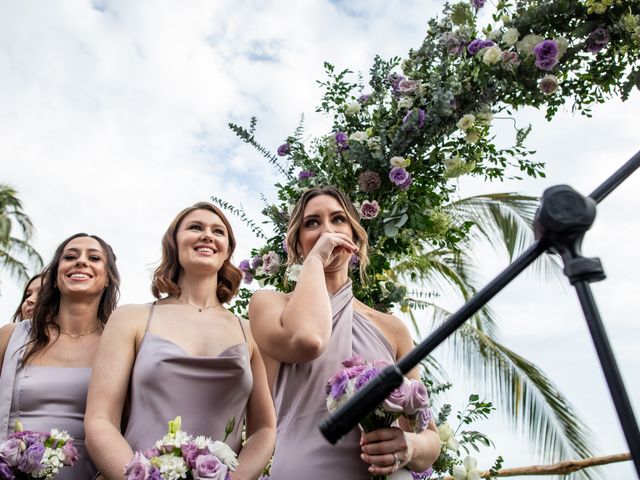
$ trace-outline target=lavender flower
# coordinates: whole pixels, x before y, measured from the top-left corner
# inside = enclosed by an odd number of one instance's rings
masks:
[[[125,480],[146,480],[150,472],[151,464],[149,460],[140,452],[136,452],[133,457],[125,467],[124,474]]]
[[[18,463],[18,469],[25,473],[29,474],[34,473],[44,468],[41,462],[45,451],[44,445],[40,443],[34,443],[23,452]]]
[[[533,47],[533,52],[536,58],[535,65],[539,68],[546,71],[552,70],[559,60],[559,49],[557,43],[552,40],[545,40]]]
[[[587,39],[587,51],[592,53],[596,53],[603,49],[610,41],[610,37],[609,33],[607,29],[602,27],[598,27],[590,33]]]
[[[432,476],[433,472],[433,468],[429,466],[429,468],[422,472],[417,472],[411,471],[412,480],[426,480],[430,478]]]
[[[431,419],[432,415],[431,408],[428,406],[420,410],[419,410],[415,427],[415,432],[420,433],[425,430]]]
[[[361,366],[366,365],[366,364],[361,355],[357,354],[347,359],[342,361],[341,364],[346,368],[348,368],[356,366]]]
[[[289,154],[290,152],[290,147],[289,143],[285,143],[278,147],[277,152],[278,156],[285,156]]]
[[[353,253],[349,261],[349,267],[352,269],[357,269],[360,263],[360,259],[358,255]]]
[[[204,479],[219,480],[225,480],[229,468],[223,464],[217,457],[211,454],[199,456],[196,461],[196,466],[194,472],[194,480]]]
[[[393,94],[396,95],[399,93],[399,85],[402,80],[405,80],[405,77],[399,74],[395,73],[390,73],[386,78],[386,83],[391,86]]]
[[[4,461],[8,466],[13,467],[17,466],[19,460],[20,454],[20,439],[12,438],[3,443],[0,447],[0,461]]]
[[[404,191],[408,190],[411,185],[413,181],[411,177],[409,176],[402,184],[398,185],[399,189],[403,191]]]
[[[361,191],[365,193],[370,193],[379,189],[381,184],[381,180],[379,175],[375,172],[368,170],[359,175],[358,180],[358,186]]]
[[[286,239],[287,238],[283,239],[281,245],[284,252],[288,254],[288,248]]]
[[[300,173],[299,171],[298,178],[300,180],[302,180],[314,177],[315,175],[315,173],[311,171],[303,170]]]
[[[63,446],[62,451],[65,457],[64,462],[63,460],[64,465],[68,466],[72,466],[79,460],[80,456],[78,452],[73,443],[69,441]]]
[[[380,213],[380,208],[378,202],[374,200],[369,202],[368,200],[363,202],[360,208],[359,213],[361,218],[369,220],[375,218]]]
[[[408,94],[413,93],[417,89],[419,85],[419,81],[413,80],[404,79],[398,82],[398,86],[397,89],[400,94]]]
[[[196,444],[192,442],[182,444],[181,449],[182,457],[187,464],[189,468],[194,469],[196,462],[197,455],[198,457],[199,450]]]
[[[410,382],[406,391],[405,390],[406,395],[404,400],[403,409],[404,413],[408,415],[414,415],[420,410],[427,407],[428,403],[428,394],[426,388],[422,382],[415,380]]]
[[[267,254],[263,255],[262,260],[263,264],[262,265],[264,271],[267,275],[271,275],[275,273],[279,270],[281,263],[280,257],[277,253],[273,251],[269,251]]]
[[[407,397],[408,393],[407,389],[408,385],[403,382],[400,386],[393,390],[389,395],[383,402],[384,409],[389,412],[400,413],[403,411],[405,399]]]
[[[262,257],[257,255],[251,258],[251,269],[255,270],[257,268],[262,265]]]
[[[371,94],[364,94],[360,96],[357,101],[362,104],[365,104],[369,102],[371,98]]]
[[[343,132],[337,132],[334,137],[336,142],[338,152],[341,152],[349,149],[348,140],[348,136]]]
[[[502,51],[502,66],[506,68],[513,69],[517,67],[521,62],[519,57],[517,53],[513,51]]]
[[[0,478],[8,480],[15,480],[15,476],[10,467],[10,466],[1,460],[0,461]]]
[[[344,371],[340,371],[330,379],[329,383],[326,387],[329,389],[329,393],[334,400],[336,400],[342,396],[346,390],[349,381],[349,377]]]
[[[412,180],[410,175],[404,168],[396,167],[390,170],[389,176],[390,180],[397,186],[402,190],[407,190],[412,183]]]
[[[484,6],[486,2],[486,0],[472,0],[472,4],[475,9],[478,10]]]
[[[372,367],[362,372],[357,378],[355,386],[355,390],[360,390],[364,385],[377,376],[380,372],[379,368]]]
[[[241,261],[238,267],[241,271],[246,272],[250,271],[251,269],[250,264],[248,259],[245,259]]]
[[[469,43],[467,47],[467,51],[472,55],[476,55],[479,51],[485,48],[490,47],[494,45],[494,41],[488,40],[474,39]]]

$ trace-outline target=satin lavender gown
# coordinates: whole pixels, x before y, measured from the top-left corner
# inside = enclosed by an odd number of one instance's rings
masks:
[[[353,297],[350,279],[341,289],[331,296],[333,327],[329,344],[323,354],[311,362],[299,364],[281,364],[275,384],[274,397],[277,415],[277,429],[275,453],[269,480],[328,480],[368,480],[368,465],[360,459],[360,430],[356,428],[346,435],[335,445],[330,445],[317,429],[320,423],[327,415],[325,387],[328,380],[340,367],[341,361],[358,354],[368,361],[381,360],[395,361],[391,344],[371,322],[354,310],[352,305]],[[402,469],[392,475],[393,480],[412,479],[409,470]]]
[[[97,471],[92,463],[85,447],[83,423],[88,386],[91,374],[91,368],[50,367],[46,366],[28,365],[18,367],[15,378],[9,423],[12,430],[16,420],[20,420],[25,430],[30,430],[47,432],[53,428],[67,431],[73,438],[80,457],[77,463],[71,467],[64,467],[57,476],[56,480],[84,480],[91,479]]]
[[[132,373],[129,393],[130,411],[124,437],[134,451],[144,451],[150,448],[167,433],[167,422],[178,416],[182,416],[182,429],[195,436],[204,435],[216,440],[223,440],[225,433],[225,426],[231,418],[235,418],[235,427],[225,442],[238,453],[241,447],[241,435],[249,396],[252,390],[253,380],[250,362],[250,354],[244,330],[239,320],[245,342],[233,345],[214,357],[189,355],[176,343],[148,331],[154,310],[154,304],[150,309],[145,335],[139,348]]]

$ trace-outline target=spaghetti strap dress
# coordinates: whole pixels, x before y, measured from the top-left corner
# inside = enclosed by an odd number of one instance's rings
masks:
[[[319,431],[318,425],[327,415],[325,386],[330,377],[340,368],[340,362],[358,354],[366,361],[385,360],[394,362],[393,348],[382,332],[363,316],[353,309],[353,297],[350,279],[341,289],[331,296],[332,318],[332,333],[326,350],[317,358],[310,362],[297,364],[281,364],[275,383],[274,398],[277,415],[277,428],[275,452],[269,480],[296,480],[302,477],[306,480],[368,480],[368,464],[361,460],[360,432],[357,427],[343,437],[336,445],[329,444]],[[391,475],[394,480],[411,479],[411,473],[404,468]]]
[[[124,437],[134,451],[144,451],[153,447],[167,432],[167,422],[180,415],[182,419],[182,429],[195,436],[202,435],[210,437],[214,440],[222,440],[225,435],[225,428],[230,419],[235,418],[235,427],[225,442],[238,453],[241,447],[241,437],[248,399],[252,390],[253,380],[250,364],[250,354],[243,326],[238,318],[245,341],[231,346],[215,356],[191,356],[176,343],[148,331],[155,305],[150,308],[144,337],[138,351],[131,377],[129,391],[129,412]]]

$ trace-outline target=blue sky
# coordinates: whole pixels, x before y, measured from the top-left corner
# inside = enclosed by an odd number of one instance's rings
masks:
[[[227,127],[229,120],[247,125],[252,114],[258,116],[258,140],[275,150],[297,125],[300,114],[305,114],[308,136],[323,134],[329,127],[326,119],[313,112],[321,95],[315,81],[322,78],[323,61],[366,73],[375,54],[398,57],[420,44],[428,19],[440,12],[442,3],[418,1],[226,1],[154,2],[153,8],[141,0],[14,2],[0,6],[0,85],[0,149],[3,181],[16,187],[37,229],[36,246],[47,259],[61,239],[80,230],[99,234],[114,246],[123,280],[122,303],[150,301],[149,274],[159,255],[160,237],[177,210],[215,195],[242,206],[260,220],[260,192],[271,198],[277,175],[257,153],[240,142]],[[505,344],[542,366],[594,429],[603,454],[625,449],[576,301],[570,289],[529,277],[519,280],[493,302]],[[538,111],[526,110],[517,114],[518,123],[532,122],[534,128],[529,141],[539,160],[547,162],[547,179],[487,184],[474,180],[460,180],[460,195],[513,190],[538,195],[547,186],[567,182],[586,194],[637,150],[637,93],[625,104],[616,100],[595,108],[592,120],[562,111],[551,124]],[[637,362],[638,282],[630,268],[640,264],[640,253],[631,247],[640,243],[640,228],[636,217],[640,179],[637,175],[602,204],[597,221],[585,244],[585,253],[602,257],[609,279],[593,287],[636,408],[640,384],[632,372]],[[498,420],[487,425],[507,466],[527,465],[537,460],[520,435],[515,435]],[[11,279],[1,277],[0,318],[7,319],[15,307],[20,289]],[[467,395],[483,386],[467,384],[461,373],[451,370],[457,388],[448,400],[461,406]],[[238,262],[256,243],[249,230],[235,220],[239,239]],[[484,270],[487,279],[506,266],[506,259],[487,252]],[[609,467],[609,477],[630,478],[630,466]],[[512,135],[509,122],[494,122],[499,139]]]

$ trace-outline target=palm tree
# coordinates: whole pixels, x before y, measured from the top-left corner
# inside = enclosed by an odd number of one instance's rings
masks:
[[[498,338],[498,331],[494,316],[489,307],[485,307],[464,324],[449,340],[456,363],[463,366],[472,377],[488,385],[502,412],[527,434],[536,448],[548,461],[591,456],[594,449],[592,434],[568,401],[548,377],[535,365],[502,344]],[[512,261],[533,242],[533,217],[538,205],[538,198],[509,193],[483,195],[462,199],[448,204],[444,209],[459,223],[471,220],[475,225],[456,251],[436,247],[426,242],[417,245],[413,255],[398,265],[396,270],[408,280],[439,292],[455,292],[466,301],[476,293],[479,283],[478,258],[474,256],[479,243],[488,243],[497,251],[505,252]],[[443,322],[451,314],[434,300],[432,296],[417,295],[410,300],[413,308],[428,309],[432,314],[432,328]],[[532,267],[545,277],[557,278],[560,272],[559,263],[549,256],[543,256]],[[446,376],[437,363],[431,362],[426,367],[439,377]],[[419,338],[423,330],[413,311],[409,315]],[[597,472],[585,470],[575,474],[585,478],[596,478]]]
[[[21,202],[17,196],[17,191],[7,184],[0,184],[0,269],[8,271],[9,275],[17,280],[26,281],[29,277],[29,271],[30,267],[34,269],[42,268],[42,260],[40,256],[30,243],[33,232],[33,226],[29,217],[23,212]]]

